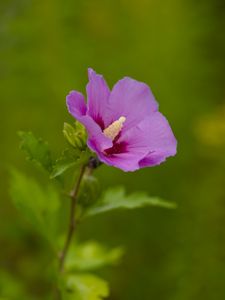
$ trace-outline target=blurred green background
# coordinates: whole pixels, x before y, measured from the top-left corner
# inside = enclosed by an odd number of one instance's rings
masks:
[[[87,79],[87,68],[91,67],[105,76],[110,86],[123,76],[131,76],[150,85],[160,104],[160,109],[167,117],[178,140],[178,155],[160,166],[131,173],[125,173],[103,165],[96,173],[105,186],[124,184],[129,191],[146,190],[151,195],[157,195],[178,203],[178,209],[173,211],[156,208],[141,209],[135,212],[110,213],[103,217],[93,218],[80,227],[80,236],[84,239],[95,239],[109,245],[124,245],[127,251],[121,265],[105,272],[105,276],[111,283],[111,300],[137,300],[141,299],[180,300],[225,300],[225,102],[225,84],[224,80],[225,62],[225,6],[223,0],[161,0],[75,0],[0,0],[0,110],[1,114],[0,131],[0,196],[0,291],[13,299],[23,299],[24,290],[29,299],[43,299],[49,285],[45,277],[48,270],[48,256],[45,244],[13,206],[8,193],[8,167],[13,165],[27,172],[34,172],[18,149],[17,130],[29,130],[49,141],[51,147],[57,154],[63,147],[62,125],[64,121],[72,121],[65,108],[65,96],[71,89],[84,90]]]

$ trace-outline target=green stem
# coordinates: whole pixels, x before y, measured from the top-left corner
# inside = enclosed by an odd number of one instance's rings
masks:
[[[77,201],[77,197],[79,192],[80,185],[85,171],[85,167],[87,166],[82,166],[75,186],[71,193],[70,192],[71,201],[70,218],[67,236],[66,241],[64,245],[64,247],[60,255],[59,260],[59,271],[62,273],[64,270],[65,259],[71,242],[72,238],[76,228],[76,223],[75,214]]]

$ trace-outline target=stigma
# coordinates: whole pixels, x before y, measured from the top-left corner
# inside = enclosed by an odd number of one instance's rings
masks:
[[[113,141],[117,135],[118,135],[122,128],[125,121],[126,121],[126,117],[122,116],[117,120],[115,121],[105,129],[103,131],[104,135],[108,138],[109,138]]]

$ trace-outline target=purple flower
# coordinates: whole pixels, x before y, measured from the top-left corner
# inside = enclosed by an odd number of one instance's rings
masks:
[[[89,81],[86,88],[87,94],[87,105],[83,95],[76,91],[71,91],[67,98],[67,104],[70,114],[86,127],[88,134],[88,147],[97,154],[100,160],[107,164],[121,169],[125,171],[133,171],[145,167],[158,165],[168,157],[176,155],[176,147],[177,143],[172,131],[167,120],[158,110],[158,105],[150,89],[146,84],[127,77],[120,80],[116,83],[111,92],[102,75],[97,74],[91,69],[88,70]]]

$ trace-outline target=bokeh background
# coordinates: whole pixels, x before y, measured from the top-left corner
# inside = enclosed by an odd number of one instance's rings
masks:
[[[110,86],[123,76],[130,76],[149,84],[160,104],[160,109],[168,118],[179,143],[177,156],[168,160],[165,164],[133,173],[125,173],[105,165],[96,172],[105,187],[124,183],[128,191],[145,190],[151,195],[157,195],[178,203],[178,209],[173,211],[156,208],[141,209],[135,212],[123,212],[109,213],[105,216],[91,219],[79,229],[82,239],[92,238],[110,245],[124,245],[127,251],[121,265],[105,272],[105,276],[111,283],[111,300],[137,300],[141,299],[180,300],[225,300],[225,79],[225,6],[223,0],[109,0],[0,0],[0,158],[0,291],[16,299],[24,300],[23,292],[30,299],[43,299],[49,285],[45,277],[48,258],[46,245],[14,208],[8,194],[8,168],[13,165],[32,174],[33,170],[18,149],[17,130],[30,130],[47,140],[55,153],[59,153],[64,144],[62,133],[63,121],[72,121],[66,110],[65,96],[72,88],[84,91],[87,80],[87,69],[89,65],[105,76]]]

